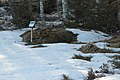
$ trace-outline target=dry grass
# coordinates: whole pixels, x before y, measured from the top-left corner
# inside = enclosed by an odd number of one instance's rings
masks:
[[[61,80],[73,80],[68,77],[70,76],[67,76],[64,74],[62,74],[63,79]]]
[[[109,43],[111,44],[107,46],[109,47],[118,48],[120,48],[120,43],[119,42],[117,43]]]
[[[71,58],[74,59],[80,59],[88,61],[91,61],[92,56],[85,56],[79,55],[75,55]]]
[[[120,60],[120,55],[115,55],[111,57],[116,60],[116,59],[119,60]]]
[[[115,35],[117,36],[114,36],[109,40],[104,41],[110,43],[110,45],[108,45],[109,47],[120,48],[120,35]]]
[[[95,72],[94,74],[92,67],[88,72],[87,80],[92,80],[96,78]]]
[[[116,35],[111,38],[112,39],[106,40],[106,42],[111,43],[113,43],[120,42],[120,35]]]
[[[100,73],[113,74],[114,74],[114,70],[110,69],[110,66],[108,64],[104,64],[104,62],[102,66],[100,66],[101,71],[100,69]]]
[[[120,69],[120,61],[114,60],[112,62],[114,68],[116,68]]]
[[[107,49],[102,49],[97,47],[96,45],[92,44],[90,44],[90,43],[86,45],[81,47],[81,48],[77,50],[80,51],[84,53],[115,53],[111,50]]]
[[[95,74],[95,73],[91,67],[89,71],[88,70],[88,75],[86,79],[84,80],[95,80],[93,79],[98,78],[104,77],[106,76],[102,73],[103,74]]]
[[[120,69],[120,55],[115,55],[111,57],[113,60],[111,60],[111,64],[112,63],[114,68],[116,68]]]

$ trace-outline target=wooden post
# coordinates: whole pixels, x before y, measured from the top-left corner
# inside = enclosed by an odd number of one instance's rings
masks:
[[[33,28],[31,28],[31,44],[33,41]]]
[[[35,23],[37,22],[34,21],[30,21],[29,26],[31,29],[31,40],[30,40],[32,44],[33,40],[33,28],[35,27]]]

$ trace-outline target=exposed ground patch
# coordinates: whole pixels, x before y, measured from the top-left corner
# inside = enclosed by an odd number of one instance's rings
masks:
[[[116,68],[120,69],[120,55],[115,55],[110,58],[112,58],[111,63],[112,63],[114,68]]]
[[[109,49],[102,49],[97,47],[96,45],[92,44],[91,45],[90,43],[86,45],[81,47],[81,48],[78,49],[78,51],[80,51],[84,53],[113,53],[115,52]]]
[[[40,45],[36,45],[30,48],[41,48],[46,47],[48,46]]]
[[[105,41],[111,44],[108,45],[109,47],[120,48],[120,35],[117,35],[113,37],[109,40],[107,40]]]
[[[74,59],[80,59],[88,61],[91,61],[92,56],[85,56],[79,55],[75,55],[71,58]]]

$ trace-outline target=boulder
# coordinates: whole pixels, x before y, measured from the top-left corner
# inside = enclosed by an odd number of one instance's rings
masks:
[[[68,31],[63,28],[58,28],[54,29],[50,28],[45,28],[47,29],[35,29],[33,32],[33,40],[32,44],[36,44],[49,43],[71,43],[77,41],[77,34],[71,33],[73,32]],[[20,35],[23,39],[24,42],[30,43],[31,35],[31,31],[28,31],[26,32],[21,35]]]

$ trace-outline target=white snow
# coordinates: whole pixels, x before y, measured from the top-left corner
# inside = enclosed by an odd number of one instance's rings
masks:
[[[97,80],[119,80],[120,79],[120,75],[118,74],[114,74],[116,75],[106,76],[108,77],[103,77],[99,79],[94,79]]]
[[[98,32],[92,31],[94,30],[88,31],[84,31],[77,29],[66,29],[70,31],[71,31],[76,34],[80,34],[78,36],[78,42],[94,42],[103,40],[108,39],[111,37],[107,37],[105,36],[109,36],[108,35],[99,31]]]
[[[7,58],[5,57],[7,56],[1,55],[0,56],[0,60]]]
[[[106,56],[114,55],[112,54],[103,54],[99,53],[95,54],[84,54],[81,52],[76,50],[75,48],[77,48],[81,47],[82,44],[69,44],[65,43],[49,44],[42,44],[48,47],[40,48],[30,48],[30,46],[26,46],[22,44],[25,44],[21,42],[21,38],[18,36],[24,32],[24,30],[17,30],[15,31],[1,31],[0,34],[0,80],[62,80],[62,74],[64,74],[70,77],[71,79],[76,80],[84,80],[84,79],[87,75],[88,70],[91,66],[94,70],[99,70],[99,68],[103,63],[107,63],[108,60],[110,60],[110,58]],[[75,29],[68,29],[77,33],[78,34],[79,32],[78,39],[79,41],[86,42],[97,41],[105,39],[107,39],[107,37],[101,36],[98,34],[92,31],[83,31]],[[74,59],[70,59],[72,58],[74,54],[80,54],[84,56],[93,56],[91,62],[83,60]],[[106,77],[98,79],[95,80],[105,80],[103,79],[112,80],[119,80],[119,78],[120,78],[118,74],[114,75],[110,75]],[[98,46],[102,46],[104,45],[100,45]]]

